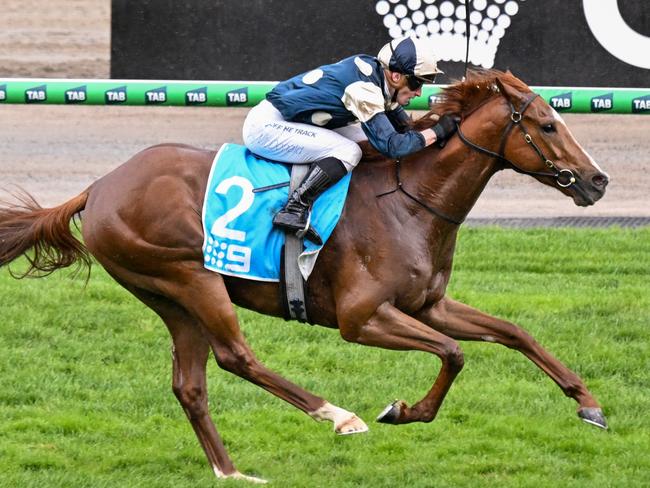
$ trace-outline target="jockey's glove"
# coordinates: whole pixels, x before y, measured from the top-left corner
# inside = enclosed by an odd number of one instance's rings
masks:
[[[445,141],[455,133],[457,129],[457,125],[460,119],[457,115],[446,114],[441,116],[436,125],[431,128],[436,133],[436,142],[439,144]]]

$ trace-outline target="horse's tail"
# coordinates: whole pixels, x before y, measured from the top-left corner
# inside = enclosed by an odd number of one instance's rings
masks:
[[[88,196],[88,190],[56,208],[42,208],[31,195],[25,193],[17,196],[19,202],[13,205],[3,201],[0,205],[0,267],[9,263],[24,254],[30,265],[29,269],[16,277],[22,278],[28,276],[45,276],[60,268],[68,267],[76,263],[81,267],[91,268],[91,257],[85,245],[73,235],[70,226],[71,220],[85,208]],[[27,252],[33,248],[32,254]]]

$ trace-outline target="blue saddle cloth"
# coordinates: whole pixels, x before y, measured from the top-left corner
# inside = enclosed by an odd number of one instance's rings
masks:
[[[285,233],[272,225],[272,218],[284,205],[288,198],[288,186],[265,190],[265,187],[286,183],[290,180],[290,166],[262,159],[250,152],[246,147],[235,144],[224,144],[214,159],[207,185],[202,215],[204,234],[203,252],[205,268],[221,273],[254,280],[275,282],[280,280],[280,258],[285,239]],[[311,224],[326,244],[340,217],[349,186],[350,173],[318,197],[313,206]],[[317,255],[323,247],[304,239],[304,250],[299,259],[299,267],[306,280],[313,269]]]

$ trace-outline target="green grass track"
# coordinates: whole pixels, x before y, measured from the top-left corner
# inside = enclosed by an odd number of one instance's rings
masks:
[[[575,403],[521,354],[494,344],[462,343],[466,364],[434,423],[391,426],[372,422],[385,405],[398,397],[414,403],[429,389],[441,364],[436,357],[418,352],[393,352],[344,343],[335,331],[272,319],[241,309],[240,317],[245,334],[260,359],[273,369],[333,403],[357,413],[371,425],[369,434],[346,437],[335,437],[329,423],[318,423],[257,387],[218,369],[214,360],[209,363],[210,409],[232,457],[241,472],[266,478],[279,487],[624,487],[650,486],[650,228],[504,230],[495,228],[462,229],[449,294],[456,299],[520,324],[561,361],[578,373],[601,403],[611,425],[607,433],[578,421]],[[5,268],[0,273],[0,487],[185,487],[248,486],[243,482],[215,480],[186,418],[171,391],[170,338],[158,318],[110,279],[97,265],[88,284],[63,270],[45,279],[13,280]],[[12,266],[18,272],[25,262]]]

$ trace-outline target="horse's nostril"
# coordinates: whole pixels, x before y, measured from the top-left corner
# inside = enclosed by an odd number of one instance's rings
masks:
[[[596,187],[604,189],[607,185],[609,181],[609,178],[604,174],[601,173],[596,175],[592,178],[592,182]]]

